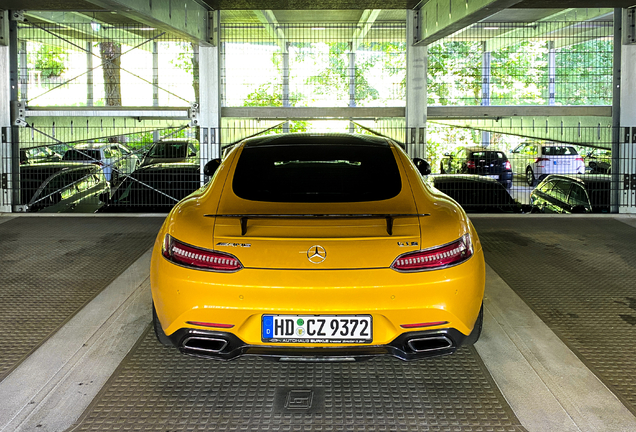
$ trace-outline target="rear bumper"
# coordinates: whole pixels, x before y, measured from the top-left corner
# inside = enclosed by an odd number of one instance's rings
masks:
[[[390,356],[406,361],[453,354],[464,342],[468,337],[454,328],[423,331],[406,332],[400,335],[388,344],[382,345],[374,345],[326,347],[314,347],[251,345],[244,342],[234,334],[226,332],[198,330],[187,328],[183,328],[168,336],[173,344],[183,353],[192,356],[222,360],[232,360],[242,356],[255,356],[268,358],[279,361],[312,361],[316,362],[343,361],[359,361],[381,356]]]

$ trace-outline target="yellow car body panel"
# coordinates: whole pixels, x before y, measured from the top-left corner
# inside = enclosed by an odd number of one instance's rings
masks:
[[[157,316],[165,335],[176,337],[177,331],[219,330],[235,336],[248,346],[277,348],[348,347],[352,343],[285,343],[263,342],[261,330],[263,315],[372,315],[372,342],[355,346],[385,346],[411,330],[400,326],[419,323],[444,323],[423,330],[451,328],[466,336],[471,333],[480,313],[485,283],[485,267],[482,249],[476,232],[463,210],[452,200],[427,186],[407,156],[398,146],[391,144],[391,150],[397,162],[402,186],[398,194],[392,198],[379,201],[357,202],[298,203],[253,201],[241,198],[234,193],[231,182],[243,149],[240,145],[230,153],[220,166],[206,189],[183,200],[169,214],[156,239],[151,265],[151,289]],[[402,254],[448,244],[469,233],[474,253],[467,260],[455,266],[428,271],[403,272],[392,269],[391,264]],[[228,253],[238,258],[244,268],[230,273],[194,269],[175,264],[161,255],[166,235],[197,248]],[[307,258],[317,244],[327,252],[324,260],[316,263]],[[218,323],[233,326],[223,329],[194,325],[187,322]],[[287,217],[247,217],[242,221],[240,215],[287,215]],[[307,218],[303,215],[337,215],[332,217]],[[398,215],[389,222],[384,215]]]

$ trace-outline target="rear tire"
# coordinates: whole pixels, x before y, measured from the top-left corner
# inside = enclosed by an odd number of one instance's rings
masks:
[[[483,323],[483,303],[482,303],[479,314],[475,323],[472,331],[466,338],[463,343],[463,346],[471,346],[479,340],[482,331]]]
[[[157,316],[155,308],[153,303],[152,307],[153,315],[153,325],[154,331],[158,341],[164,346],[173,347],[173,345],[171,341],[165,333]]]
[[[528,185],[532,187],[535,185],[535,181],[534,174],[532,168],[528,167],[526,171],[526,181]]]

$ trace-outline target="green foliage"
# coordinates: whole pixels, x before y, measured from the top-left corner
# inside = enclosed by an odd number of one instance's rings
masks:
[[[545,104],[547,99],[548,50],[546,42],[526,41],[506,47],[491,53],[491,99],[501,105],[538,104]]]
[[[329,43],[328,62],[328,66],[309,78],[307,84],[312,85],[316,94],[333,96],[337,100],[349,100],[349,43]],[[376,62],[372,59],[361,60],[357,59],[355,66],[355,98],[356,102],[368,100],[375,100],[379,98],[379,92],[371,86],[365,76],[365,72],[371,68]]]
[[[612,40],[598,39],[559,49],[556,55],[556,102],[565,105],[612,105],[613,46]]]
[[[42,77],[47,78],[60,76],[66,69],[65,63],[69,57],[67,51],[59,47],[41,44],[35,54],[34,67],[41,72]]]
[[[428,50],[428,105],[479,105],[481,98],[481,44],[477,42],[460,42],[450,41],[448,42],[441,42],[430,46]]]

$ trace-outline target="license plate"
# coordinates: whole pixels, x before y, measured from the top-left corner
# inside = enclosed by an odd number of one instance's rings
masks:
[[[262,315],[262,341],[267,342],[288,343],[372,343],[372,317],[368,315]]]
[[[499,177],[499,175],[487,175],[487,177],[495,179],[498,179]]]

